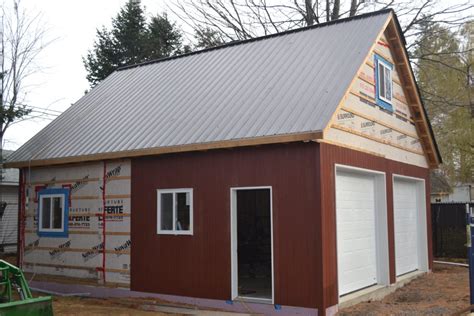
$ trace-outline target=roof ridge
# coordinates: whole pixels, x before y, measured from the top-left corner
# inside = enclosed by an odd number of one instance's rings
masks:
[[[394,13],[394,9],[390,8],[380,10],[371,12],[370,12],[341,19],[329,21],[309,26],[288,30],[283,32],[275,33],[263,36],[248,39],[244,40],[238,40],[227,43],[217,46],[203,49],[191,52],[173,56],[157,59],[152,60],[130,65],[120,67],[115,70],[120,71],[139,67],[185,57],[199,54],[228,47],[245,44],[258,41],[281,36],[293,33],[296,33],[319,28],[327,26],[365,18],[377,15],[389,13]]]

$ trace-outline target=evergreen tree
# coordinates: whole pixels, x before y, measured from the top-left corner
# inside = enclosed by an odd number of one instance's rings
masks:
[[[183,46],[181,32],[177,26],[169,20],[166,14],[153,16],[148,24],[139,0],[129,0],[112,21],[112,28],[109,32],[104,26],[101,30],[97,30],[97,36],[93,48],[83,60],[87,73],[87,79],[92,86],[94,86],[109,75],[115,70],[120,67],[159,58],[171,56],[189,51],[188,46]]]
[[[87,73],[86,77],[90,84],[94,86],[120,66],[120,58],[115,49],[116,46],[110,33],[104,28],[101,30],[97,30],[97,39],[94,45],[93,51],[89,51],[87,55],[83,60]]]
[[[134,0],[129,0],[120,11],[116,18],[112,20],[112,29],[111,33],[115,46],[116,53],[120,58],[121,65],[127,65],[137,63],[141,61],[145,58],[146,54],[145,42],[146,38],[146,23],[145,14],[141,6],[140,1]]]
[[[157,15],[152,17],[148,27],[148,38],[147,43],[148,59],[154,59],[166,57],[182,53],[184,48],[182,45],[182,35],[181,33],[174,23],[170,22],[166,14],[161,15],[163,16]]]

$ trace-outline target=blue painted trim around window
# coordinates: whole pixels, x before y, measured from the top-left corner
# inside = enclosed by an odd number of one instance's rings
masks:
[[[69,202],[69,196],[70,190],[65,188],[52,188],[48,189],[44,189],[38,192],[38,208],[37,210],[38,222],[37,235],[43,237],[64,237],[64,238],[68,237],[68,224]],[[62,193],[64,202],[64,216],[63,231],[57,232],[42,232],[39,225],[40,207],[40,203],[42,196],[47,195],[57,195]]]
[[[374,54],[375,60],[375,83],[376,92],[375,90],[376,103],[382,108],[391,112],[393,112],[393,108],[391,104],[379,98],[379,80],[378,71],[379,67],[378,66],[380,62],[382,62],[392,70],[392,76],[393,74],[393,65],[388,61],[382,57],[376,54]],[[392,100],[393,98],[393,80],[392,82]]]

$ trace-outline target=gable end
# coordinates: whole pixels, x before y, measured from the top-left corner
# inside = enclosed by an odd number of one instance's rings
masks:
[[[422,104],[418,89],[409,63],[402,36],[395,16],[391,14],[369,52],[366,58],[345,94],[331,120],[324,130],[323,141],[346,147],[350,147],[394,160],[429,168],[437,168],[441,160],[427,115]]]

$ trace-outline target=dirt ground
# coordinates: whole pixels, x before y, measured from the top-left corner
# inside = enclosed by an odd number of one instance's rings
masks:
[[[140,303],[134,302],[129,300],[111,299],[98,299],[74,297],[53,297],[53,310],[55,315],[72,315],[76,316],[107,315],[118,315],[123,316],[140,315],[180,315],[178,314],[163,313],[146,311],[140,309]]]
[[[466,309],[469,305],[468,268],[438,264],[434,264],[433,273],[417,278],[404,287],[386,297],[381,301],[366,302],[341,310],[338,315],[448,315],[454,315]],[[103,300],[87,298],[55,297],[53,304],[55,315],[98,315],[102,314],[123,315],[148,315],[152,313],[141,310],[144,305],[151,304],[151,300],[143,299],[113,299]],[[167,313],[154,313],[154,315],[171,315]]]
[[[454,315],[469,307],[469,288],[468,269],[464,267],[459,267],[440,264],[434,264],[433,273],[417,278],[404,287],[399,289],[386,297],[381,301],[376,301],[363,303],[341,310],[338,315],[447,315]]]
[[[468,314],[461,312],[469,307],[469,291],[468,268],[441,264],[434,264],[433,272],[418,278],[379,301],[366,302],[341,310],[338,315],[445,315]],[[61,297],[57,296],[53,298],[54,315],[81,315],[85,316],[98,315],[180,315],[175,314],[145,311],[146,306],[152,306],[162,302],[157,302],[152,299],[140,298],[116,299],[103,299],[72,297]],[[15,258],[9,257],[8,261],[15,263]],[[40,278],[36,275],[35,279]]]

